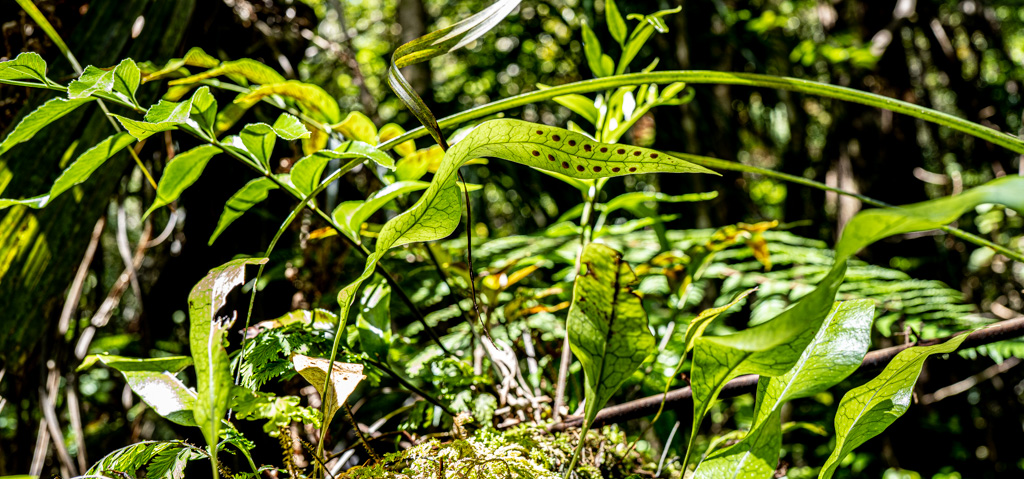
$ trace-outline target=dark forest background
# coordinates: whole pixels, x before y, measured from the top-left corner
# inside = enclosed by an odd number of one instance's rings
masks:
[[[89,460],[132,441],[160,434],[156,427],[118,377],[100,368],[75,376],[61,366],[73,364],[76,346],[148,358],[153,350],[180,352],[188,337],[184,323],[188,290],[207,270],[238,255],[262,252],[293,205],[278,193],[234,224],[212,247],[206,244],[226,199],[250,178],[239,163],[216,160],[182,197],[166,242],[139,252],[137,285],[125,281],[119,234],[134,245],[159,236],[170,218],[165,209],[147,226],[130,213],[151,203],[153,194],[130,159],[121,156],[120,165],[94,177],[82,195],[37,212],[15,209],[0,212],[0,310],[4,335],[0,382],[0,475],[28,471],[38,441],[40,387],[59,380],[79,391],[85,435]],[[641,0],[618,3],[624,15],[682,6],[682,12],[666,18],[671,32],[659,35],[640,53],[636,66],[659,58],[659,69],[701,69],[791,76],[852,87],[926,106],[1014,134],[1021,134],[1024,80],[1024,3],[1015,1],[942,0],[852,1],[810,0]],[[196,46],[221,59],[256,58],[289,77],[319,84],[336,97],[343,110],[361,110],[379,125],[394,121],[410,129],[418,125],[385,84],[391,53],[398,45],[478,11],[489,2],[474,0],[57,0],[37,2],[84,64],[111,65],[124,56],[159,63]],[[999,176],[1024,173],[1022,159],[998,147],[913,118],[799,94],[743,87],[697,85],[692,103],[656,109],[632,136],[659,149],[708,155],[809,178],[897,205],[953,194]],[[912,409],[887,432],[858,449],[852,472],[872,478],[897,465],[929,477],[1018,477],[1024,473],[1024,368],[1007,367],[984,376],[1000,352],[981,351],[926,369],[918,390],[932,391],[980,373],[982,381],[967,392]],[[601,0],[525,0],[520,10],[472,47],[412,68],[405,74],[439,117],[545,85],[590,78],[578,30],[586,20],[609,45]],[[706,228],[739,222],[777,220],[792,233],[832,243],[845,222],[861,207],[857,201],[753,175],[726,174],[720,178],[688,176],[651,185],[668,194],[715,190],[721,194],[712,202],[672,204],[673,229]],[[947,235],[884,241],[861,255],[861,259],[958,288],[978,314],[1006,319],[1021,316],[1024,267]],[[486,186],[473,205],[475,232],[489,238],[540,231],[580,200],[577,193],[549,177],[500,161],[466,170],[468,181]],[[338,274],[357,271],[341,243],[308,242],[305,235],[319,225],[306,216],[280,250],[293,259],[269,274],[264,292],[257,297],[254,318],[271,318],[295,308],[332,304]],[[0,188],[5,198],[34,195],[56,176],[69,143],[104,136],[102,112],[86,109],[61,123],[62,135],[48,135],[0,160]],[[70,79],[70,68],[53,45],[12,0],[0,0],[1,59],[36,50],[49,61],[54,79]],[[980,209],[963,220],[986,238],[1024,250],[1023,220],[1004,211]],[[0,132],[49,97],[23,88],[0,85]],[[61,322],[63,302],[96,227],[101,240],[87,268],[79,314]],[[564,126],[573,114],[551,101],[512,113],[528,120]],[[372,179],[351,174],[330,194],[333,202],[364,198]],[[159,172],[168,151],[156,142],[142,150],[142,158]],[[795,417],[822,418],[828,408],[793,412]],[[139,95],[154,101],[162,91],[151,83]],[[252,111],[246,121],[267,120],[273,112]],[[635,184],[610,183],[609,196]],[[181,135],[180,152],[194,145]],[[298,150],[280,166],[301,156]]]

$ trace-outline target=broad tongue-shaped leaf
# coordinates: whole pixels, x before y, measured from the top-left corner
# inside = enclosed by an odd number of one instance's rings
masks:
[[[905,413],[909,406],[915,384],[927,357],[933,354],[954,352],[969,335],[961,334],[941,344],[913,347],[900,352],[879,375],[865,384],[849,391],[840,402],[835,419],[836,439],[836,446],[820,472],[819,478],[829,479],[845,456],[858,446],[882,432],[893,422]]]
[[[696,342],[691,376],[694,406],[694,418],[688,454],[692,450],[697,431],[708,409],[728,381],[742,374],[777,376],[786,373],[798,360],[819,329],[844,278],[848,259],[860,249],[887,236],[916,231],[933,229],[953,221],[965,212],[983,203],[998,203],[1024,212],[1024,177],[1015,176],[999,178],[954,197],[943,198],[897,208],[867,210],[858,214],[848,223],[836,248],[836,259],[833,268],[814,291],[800,300],[791,308],[768,322],[728,336],[699,338]]]
[[[872,300],[863,299],[835,303],[813,340],[808,344],[794,366],[784,374],[776,377],[762,377],[759,381],[754,421],[748,433],[738,443],[709,455],[698,467],[694,477],[768,477],[777,465],[781,439],[779,408],[789,400],[812,395],[837,384],[859,367],[870,344],[870,335],[874,306]]]
[[[623,259],[622,254],[602,244],[590,243],[584,248],[581,260],[582,269],[575,280],[572,303],[566,325],[569,342],[573,353],[579,360],[584,369],[586,403],[581,438],[585,435],[598,412],[621,385],[656,347],[655,338],[649,329],[647,317],[638,295],[629,287],[638,281],[637,276]],[[568,469],[570,473],[585,442],[581,439]]]
[[[365,289],[362,296],[361,307],[357,315],[356,324],[361,349],[377,361],[386,362],[392,339],[391,327],[390,300],[391,289],[386,281],[382,280],[378,282],[369,284]]]
[[[291,359],[296,370],[312,385],[316,388],[324,402],[324,415],[323,428],[327,428],[335,414],[341,407],[354,390],[360,381],[366,378],[363,374],[363,365],[358,364],[335,362],[331,372],[329,386],[327,391],[322,390],[327,381],[329,360],[296,354],[292,354]]]
[[[589,179],[644,173],[668,172],[673,173],[716,173],[700,166],[660,152],[640,147],[597,142],[581,134],[558,128],[511,119],[500,119],[483,123],[445,153],[437,172],[421,198],[409,209],[387,222],[380,231],[374,251],[368,258],[362,275],[339,292],[338,301],[341,308],[340,318],[346,318],[353,301],[363,282],[374,273],[377,263],[389,249],[406,244],[442,239],[455,230],[459,223],[461,211],[461,196],[456,185],[458,169],[469,160],[482,156],[499,158],[544,170],[557,171],[574,178]]]
[[[196,371],[198,396],[194,415],[211,450],[215,470],[216,466],[216,449],[222,420],[226,413],[232,381],[227,352],[224,347],[225,334],[230,326],[230,319],[213,317],[225,304],[227,293],[244,282],[245,265],[266,264],[267,258],[243,258],[231,261],[211,270],[192,290],[189,296],[190,333],[189,338]]]

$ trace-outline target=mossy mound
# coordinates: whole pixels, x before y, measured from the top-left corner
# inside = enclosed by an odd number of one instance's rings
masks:
[[[551,434],[541,426],[523,425],[502,431],[481,430],[469,437],[445,442],[433,439],[400,452],[389,454],[376,464],[353,468],[341,477],[356,479],[421,479],[486,479],[493,478],[516,479],[562,479],[579,437],[578,432]],[[632,448],[625,434],[613,425],[587,434],[586,444],[572,477],[580,479],[616,479],[653,477],[657,467],[657,458],[652,458]],[[675,476],[678,471],[666,470],[662,475]]]

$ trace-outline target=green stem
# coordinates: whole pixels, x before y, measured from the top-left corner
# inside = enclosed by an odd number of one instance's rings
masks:
[[[777,89],[821,96],[884,109],[932,122],[990,142],[1018,153],[1024,153],[1024,141],[1017,137],[941,112],[910,103],[850,88],[795,78],[748,73],[736,73],[694,70],[690,71],[670,71],[627,74],[576,82],[527,93],[504,99],[450,116],[438,121],[440,127],[447,128],[475,119],[484,117],[517,107],[572,93],[591,93],[618,87],[648,83],[663,84],[682,82],[693,84],[725,84]],[[428,132],[422,126],[381,144],[379,149],[390,149],[407,140],[425,136]]]

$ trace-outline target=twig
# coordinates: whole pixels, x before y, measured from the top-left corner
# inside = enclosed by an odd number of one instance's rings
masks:
[[[77,469],[67,450],[62,432],[60,428],[53,403],[48,396],[45,388],[41,386],[39,390],[41,408],[50,437],[62,466],[67,469],[71,475],[77,475]]]
[[[105,226],[106,221],[105,216],[103,216],[96,222],[91,238],[68,293],[61,315],[58,326],[58,335],[64,335],[68,331],[70,324],[71,317],[77,309],[85,281],[89,271],[89,267],[93,260],[99,241],[102,232]]]
[[[981,382],[987,381],[1005,372],[1021,363],[1021,359],[1017,357],[1011,357],[998,364],[995,364],[976,374],[968,378],[942,388],[930,394],[923,396],[919,402],[923,405],[932,404],[952,396],[960,394],[969,390]]]
[[[622,422],[652,414],[658,409],[664,396],[666,406],[679,408],[692,402],[692,391],[690,387],[684,387],[669,392],[667,396],[659,394],[605,408],[598,413],[593,425],[597,426]],[[1012,320],[1002,321],[971,333],[964,341],[960,348],[964,349],[1024,336],[1024,316]],[[942,343],[951,338],[951,336],[915,343],[911,343],[873,351],[868,353],[857,371],[859,373],[874,371],[883,368],[900,352],[912,346],[924,346]],[[754,392],[757,386],[758,375],[743,375],[724,385],[720,398],[728,398]],[[573,417],[559,423],[552,424],[548,429],[554,432],[559,432],[581,427],[583,417]]]

